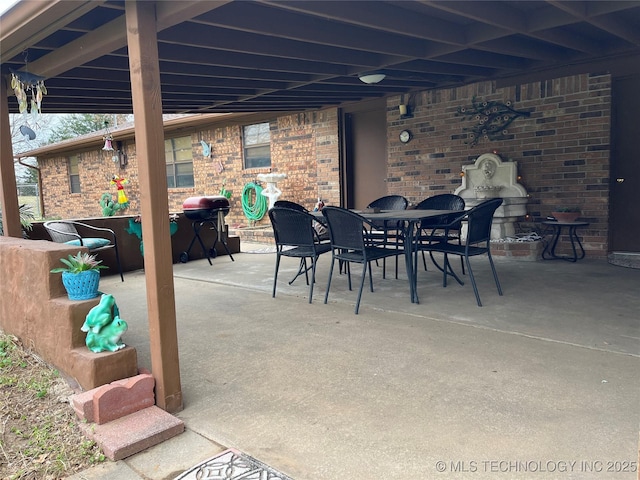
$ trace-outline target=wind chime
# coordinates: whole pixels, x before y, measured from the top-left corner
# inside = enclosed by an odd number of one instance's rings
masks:
[[[43,97],[48,93],[44,83],[44,77],[30,73],[27,69],[27,59],[28,53],[25,53],[25,71],[16,71],[10,68],[11,76],[11,86],[17,99],[20,113],[25,114],[30,112],[35,121],[41,112],[41,108]],[[29,103],[29,93],[31,97],[31,101]]]

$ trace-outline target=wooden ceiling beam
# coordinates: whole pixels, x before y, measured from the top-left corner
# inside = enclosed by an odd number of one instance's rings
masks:
[[[0,42],[2,54],[2,58],[6,61],[26,50],[32,45],[44,39],[96,7],[103,4],[105,0],[87,0],[71,2],[58,0],[50,0],[45,2],[20,2],[12,7],[12,15],[4,16],[0,28]]]
[[[291,59],[328,62],[340,64],[353,62],[357,65],[369,66],[378,63],[383,51],[377,52],[371,48],[364,50],[350,49],[349,44],[339,47],[331,45],[324,45],[314,37],[303,40],[294,40],[286,38],[279,34],[268,32],[261,34],[250,32],[243,33],[232,28],[192,23],[189,29],[173,29],[163,32],[159,37],[162,42],[168,43],[179,44],[181,50],[188,47],[221,50],[230,52],[247,53]],[[264,35],[268,35],[267,42]]]
[[[201,16],[197,21],[203,21],[210,25],[238,30],[245,33],[271,37],[341,49],[350,49],[367,52],[409,56],[418,56],[422,54],[424,42],[404,35],[394,34],[380,35],[378,28],[366,28],[335,21],[330,21],[325,18],[306,15],[300,15],[285,9],[274,10],[272,7],[254,2],[239,2],[233,6],[240,8],[247,7],[245,12],[232,9],[223,9]]]
[[[30,71],[46,78],[54,77],[70,69],[83,64],[121,48],[126,47],[127,43],[125,14],[75,40],[45,56],[40,58],[29,65]],[[211,0],[204,2],[192,1],[170,2],[158,2],[157,23],[159,28],[163,29],[180,23],[199,13],[203,13],[228,3],[228,0]],[[84,2],[93,6],[94,1]],[[94,8],[100,5],[100,2],[95,2]]]
[[[465,45],[464,32],[456,25],[450,22],[432,18],[404,8],[402,3],[376,2],[365,9],[357,2],[349,1],[331,2],[323,1],[283,2],[268,0],[261,1],[273,7],[317,16],[339,22],[346,23],[411,37],[457,45]]]
[[[590,5],[591,2],[569,2],[554,0],[549,0],[549,3],[564,11],[568,12],[581,20],[594,26],[608,33],[623,39],[635,46],[640,46],[640,31],[633,26],[608,16],[609,11],[603,10],[602,7],[595,8]],[[630,3],[637,5],[640,2],[627,2],[627,9]],[[610,2],[616,4],[619,2]],[[618,8],[622,8],[621,4]]]

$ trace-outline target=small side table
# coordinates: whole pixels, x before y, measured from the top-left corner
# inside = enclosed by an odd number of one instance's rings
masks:
[[[585,252],[579,238],[576,233],[577,228],[588,226],[590,223],[580,221],[572,222],[550,221],[543,221],[542,224],[553,230],[553,238],[551,242],[546,244],[541,257],[546,260],[551,260],[560,259],[572,262],[574,262],[585,257]],[[555,251],[558,241],[565,226],[568,230],[569,237],[573,253],[573,256],[565,255],[557,255]],[[576,242],[580,250],[580,254],[579,257],[576,247]]]

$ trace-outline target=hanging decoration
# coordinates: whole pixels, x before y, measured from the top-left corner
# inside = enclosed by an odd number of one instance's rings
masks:
[[[206,159],[207,158],[211,156],[211,146],[208,144],[203,140],[202,139],[201,144],[203,148],[203,155]]]
[[[475,146],[482,139],[491,141],[508,139],[508,132],[507,127],[515,120],[520,117],[529,117],[531,112],[525,111],[519,111],[512,108],[512,102],[486,101],[482,102],[476,101],[476,97],[473,97],[471,106],[461,107],[457,109],[456,116],[463,116],[463,120],[474,120],[478,123],[471,128],[463,128],[463,131],[469,132],[469,141],[464,142],[471,147]]]
[[[103,135],[104,145],[102,149],[102,150],[111,152],[114,151],[113,144],[112,146],[113,141],[113,137],[109,129],[109,124],[108,120],[104,120],[105,129],[106,131],[104,137]]]
[[[11,69],[11,86],[17,99],[20,113],[22,114],[30,112],[34,119],[41,113],[41,108],[43,97],[48,93],[44,83],[44,77],[39,76],[25,71],[15,71]],[[31,100],[29,103],[29,93],[31,96]]]

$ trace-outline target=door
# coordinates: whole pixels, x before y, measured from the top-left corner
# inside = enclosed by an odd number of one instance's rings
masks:
[[[345,197],[345,207],[350,208],[364,208],[373,200],[387,194],[387,165],[386,102],[382,99],[344,108],[344,116],[343,129],[345,142],[344,189],[346,193]]]
[[[609,251],[614,252],[640,252],[640,211],[638,207],[638,186],[640,182],[640,151],[637,147],[640,136],[640,123],[636,117],[640,109],[640,75],[636,75],[614,79],[612,86],[612,124],[611,138],[612,142],[609,228],[610,226]]]

